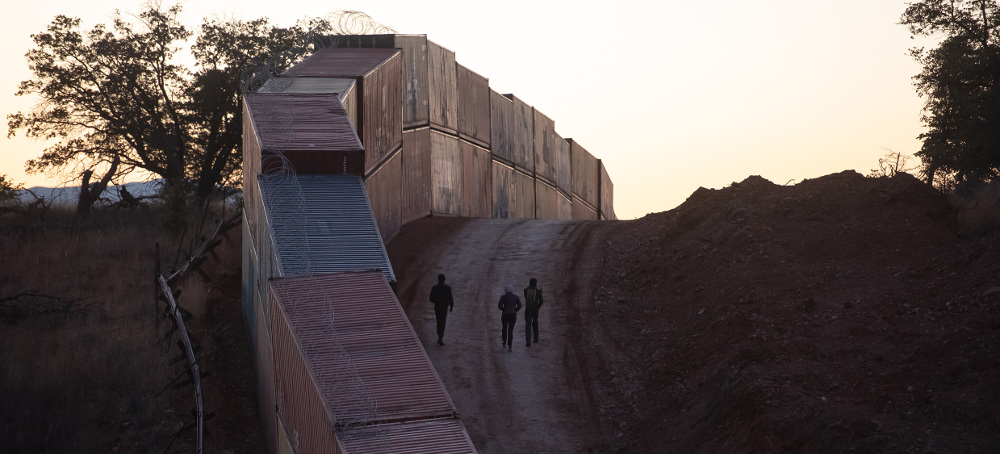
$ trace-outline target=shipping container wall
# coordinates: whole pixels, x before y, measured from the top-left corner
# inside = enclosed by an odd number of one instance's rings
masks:
[[[379,168],[365,180],[365,186],[383,243],[388,243],[399,231],[402,225],[401,212],[402,162],[402,153],[397,151],[383,166]]]
[[[361,97],[364,102],[360,104],[362,137],[366,153],[366,174],[382,163],[391,153],[400,147],[402,140],[403,78],[401,54],[398,52],[362,78]]]
[[[599,218],[597,211],[580,198],[574,195],[572,202],[572,219],[577,220],[598,220]]]
[[[613,184],[607,171],[603,163],[599,161],[600,171],[600,200],[601,202],[599,207],[601,219],[606,220],[616,220],[617,218],[614,213],[613,202]]]
[[[571,167],[572,161],[571,157],[570,144],[560,136],[554,133],[554,149],[553,158],[554,182],[557,189],[561,191],[568,201],[573,191],[572,182],[572,172]]]
[[[561,191],[557,191],[557,219],[562,220],[573,220],[573,205],[571,196],[568,196]]]
[[[244,325],[248,336],[253,358],[256,358],[257,335],[254,305],[257,286],[256,282],[258,262],[256,258],[256,249],[245,210],[243,214],[242,233],[242,281],[241,294],[242,312],[244,319]]]
[[[515,170],[514,175],[514,192],[515,190],[514,201],[513,218],[530,219],[534,219],[536,206],[535,197],[535,180],[531,175]]]
[[[258,217],[256,211],[258,204],[255,199],[258,193],[256,186],[257,182],[257,176],[260,171],[261,157],[261,152],[251,116],[245,102],[243,108],[243,162],[242,175],[243,179],[244,209],[246,218],[250,223],[250,229],[251,235],[256,234],[255,223]]]
[[[577,142],[572,139],[565,140],[570,144],[571,149],[573,189],[573,195],[579,198],[584,203],[588,204],[591,208],[596,210],[600,203],[599,196],[599,190],[600,167],[597,159]]]
[[[536,177],[545,180],[552,185],[556,184],[556,173],[557,135],[554,128],[554,121],[536,109],[533,111],[534,131],[533,135],[534,157],[534,168]]]
[[[490,202],[492,198],[491,162],[489,151],[483,148],[461,140],[460,145],[462,157],[462,199],[463,203],[462,216],[471,217],[491,217],[492,213]]]
[[[428,41],[425,35],[355,35],[334,37],[333,45],[337,47],[354,48],[397,48],[402,50],[403,82],[403,126],[407,129],[429,125],[429,107],[430,103],[428,87]]]
[[[559,219],[558,199],[559,195],[555,187],[540,179],[535,181],[535,199],[536,203],[535,212],[536,219]]]
[[[490,147],[493,157],[513,165],[515,161],[515,132],[514,101],[490,89],[491,131],[491,140]]]
[[[276,418],[278,425],[278,439],[277,454],[297,454],[292,447],[291,441],[286,428],[280,417]]]
[[[256,309],[257,313],[255,317],[257,323],[258,343],[257,354],[255,360],[259,409],[263,422],[264,436],[267,448],[267,452],[272,453],[277,450],[277,416],[275,410],[275,381],[273,353],[270,337],[270,331],[264,320],[262,307],[258,306]]]
[[[320,393],[315,384],[302,355],[307,354],[296,341],[286,315],[282,310],[273,289],[269,290],[269,304],[274,315],[271,326],[276,384],[276,401],[278,414],[284,425],[293,448],[300,453],[334,453],[338,451],[334,427]]]
[[[514,163],[516,167],[525,172],[532,173],[536,171],[535,166],[535,155],[537,151],[534,144],[534,109],[529,105],[513,95],[503,95],[509,98],[513,102],[514,118]]]
[[[300,93],[329,94],[334,93],[338,95],[353,125],[358,125],[357,106],[357,79],[348,78],[305,77],[277,77],[269,79],[256,93]]]
[[[460,138],[470,141],[484,147],[489,148],[491,139],[491,111],[490,105],[491,99],[488,79],[459,64],[456,64],[456,78],[458,90],[458,130]]]
[[[432,209],[433,213],[461,216],[462,198],[462,157],[459,145],[459,140],[455,137],[432,130],[430,134],[431,143]]]
[[[427,46],[428,79],[429,110],[430,124],[452,133],[457,133],[458,123],[458,89],[456,71],[455,53],[429,40]]]
[[[432,186],[431,181],[431,145],[430,140],[431,130],[427,128],[408,130],[403,133],[402,166],[402,181],[401,216],[403,224],[431,215]]]
[[[492,217],[498,219],[508,219],[516,217],[514,213],[515,204],[514,199],[516,192],[514,185],[515,180],[514,173],[514,168],[500,161],[492,161],[492,183],[493,189],[492,196]]]

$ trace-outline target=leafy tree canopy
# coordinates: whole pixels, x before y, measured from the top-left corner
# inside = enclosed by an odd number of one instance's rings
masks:
[[[80,30],[80,19],[58,15],[44,32],[32,35],[36,47],[25,54],[34,78],[21,82],[16,95],[33,95],[38,99],[33,111],[8,115],[10,136],[21,130],[29,137],[57,141],[40,156],[27,162],[29,172],[55,171],[81,176],[97,195],[112,181],[138,168],[164,179],[167,194],[181,194],[181,201],[193,190],[195,197],[204,200],[217,185],[235,183],[239,178],[242,137],[241,86],[281,72],[320,45],[329,33],[340,33],[361,23],[363,30],[389,30],[375,25],[363,12],[341,11],[328,18],[306,18],[291,27],[275,27],[266,20],[204,19],[192,46],[185,45],[194,34],[178,21],[181,6],[165,8],[154,2],[138,15],[127,17],[116,11],[111,26],[100,24],[88,31]],[[177,63],[183,51],[189,50],[194,63],[190,68]],[[100,169],[104,176],[90,183],[93,169]]]
[[[923,172],[928,181],[953,181],[959,184],[995,180],[1000,176],[1000,0],[923,0],[908,5],[900,20],[914,36],[941,38],[938,47],[929,50],[922,48],[911,49],[911,56],[924,67],[913,79],[918,94],[926,100],[922,119],[928,131],[918,136],[924,142],[917,154],[923,162]]]

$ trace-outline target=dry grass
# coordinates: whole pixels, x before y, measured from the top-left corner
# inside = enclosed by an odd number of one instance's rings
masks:
[[[179,352],[164,335],[170,326],[155,317],[153,277],[156,243],[161,243],[163,256],[175,255],[180,238],[162,228],[161,216],[149,211],[95,213],[85,224],[74,220],[71,212],[49,212],[43,221],[6,216],[0,219],[0,299],[31,291],[47,297],[27,297],[10,302],[0,326],[0,396],[0,440],[4,440],[3,452],[162,452],[172,440],[174,432],[187,421],[193,393],[190,388],[169,389],[157,398],[157,393],[186,366],[183,362],[171,364],[168,360]],[[173,257],[161,260],[169,268]]]
[[[980,185],[968,197],[952,196],[952,202],[958,210],[957,220],[962,233],[972,235],[982,235],[1000,230],[1000,183],[995,182]]]

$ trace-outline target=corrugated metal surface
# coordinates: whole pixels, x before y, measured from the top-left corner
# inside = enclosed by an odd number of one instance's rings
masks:
[[[277,93],[273,94],[248,94],[245,99],[255,135],[263,154],[262,161],[257,167],[263,173],[283,173],[288,165],[299,174],[322,173],[357,173],[359,166],[363,166],[364,152],[360,142],[336,94],[315,94]]]
[[[503,95],[511,100],[513,105],[514,115],[514,162],[515,166],[529,173],[536,172],[534,161],[536,152],[534,142],[534,109],[530,106],[512,94]]]
[[[461,216],[462,200],[462,157],[459,145],[459,139],[433,130],[430,132],[431,166],[432,211],[436,213]]]
[[[490,204],[493,190],[492,179],[491,158],[488,150],[461,140],[460,145],[463,169],[461,174],[462,182],[462,198],[463,204],[462,215],[468,217],[491,217],[492,211]]]
[[[285,72],[284,76],[303,77],[355,78],[360,81],[359,92],[358,116],[360,120],[355,125],[366,151],[366,172],[377,166],[392,152],[400,146],[402,137],[403,81],[403,68],[401,51],[397,49],[371,48],[329,48],[320,49]]]
[[[316,273],[370,269],[381,269],[387,280],[395,281],[361,178],[347,175],[303,175],[296,177],[263,177],[260,182],[268,224],[274,241],[281,276],[291,276]]]
[[[263,177],[258,176],[257,208],[258,218],[257,224],[257,236],[259,240],[254,243],[255,274],[254,280],[256,284],[256,288],[254,292],[254,305],[262,308],[267,323],[270,321],[270,307],[267,303],[268,287],[268,280],[281,274],[268,220],[260,185]]]
[[[275,375],[270,331],[263,313],[263,303],[255,308],[258,340],[255,363],[257,382],[259,410],[262,418],[265,441],[269,452],[275,452],[277,448],[277,415],[275,411],[276,398],[275,391]]]
[[[362,145],[337,95],[333,94],[271,93],[264,94],[246,94],[245,99],[261,149],[268,151],[289,151],[293,150],[306,151],[362,151]]]
[[[555,185],[563,194],[568,201],[573,191],[571,148],[570,144],[559,135],[555,133],[554,142],[554,181]]]
[[[360,125],[362,140],[366,150],[366,174],[379,165],[401,146],[403,125],[403,76],[401,55],[398,51],[382,64],[363,77],[361,92],[362,103],[359,107],[359,113],[362,118]]]
[[[292,449],[291,441],[288,435],[287,430],[284,425],[280,418],[276,418],[278,423],[278,439],[277,454],[296,454],[293,448]]]
[[[402,225],[401,213],[402,165],[402,152],[397,152],[383,165],[367,177],[364,183],[383,242],[388,243],[399,231]]]
[[[456,64],[456,77],[458,92],[458,130],[460,137],[487,148],[490,148],[491,134],[491,112],[490,105],[491,99],[488,79],[459,64]]]
[[[610,220],[616,220],[617,218],[614,213],[613,202],[613,184],[607,171],[603,163],[599,161],[600,171],[600,205],[599,207],[601,219]]]
[[[303,93],[324,94],[337,93],[353,125],[358,125],[357,108],[357,84],[354,78],[297,77],[278,77],[270,79],[259,89],[257,93]]]
[[[560,191],[557,193],[557,218],[561,220],[573,220],[573,206],[571,197]]]
[[[335,46],[349,48],[397,48],[402,50],[403,79],[404,83],[403,124],[406,129],[429,125],[428,66],[427,52],[428,42],[426,35],[357,35],[353,36],[338,36],[332,38]]]
[[[241,270],[242,274],[241,285],[241,307],[244,320],[244,326],[248,335],[253,356],[256,357],[256,323],[254,315],[254,300],[256,288],[256,280],[255,282],[257,263],[255,256],[255,249],[254,242],[250,233],[249,226],[246,216],[246,211],[244,211],[242,227],[242,263]]]
[[[514,209],[516,205],[514,199],[516,192],[514,185],[515,180],[514,175],[514,168],[504,163],[497,161],[492,161],[492,182],[493,188],[492,197],[492,217],[499,219],[507,219],[516,217]]]
[[[599,218],[597,211],[581,199],[574,195],[572,202],[572,219],[577,220],[598,220]]]
[[[596,209],[599,205],[599,189],[600,167],[597,159],[577,142],[572,139],[565,139],[570,145],[571,149],[573,189],[573,195],[579,198],[584,203],[588,204],[592,209]]]
[[[253,122],[246,103],[243,104],[243,165],[242,170],[245,219],[250,223],[249,229],[251,235],[256,235],[256,221],[258,217],[256,210],[258,204],[256,199],[258,195],[257,186],[257,176],[260,172],[261,158],[261,152],[256,133],[253,126]],[[247,238],[257,238],[252,236]]]
[[[335,453],[339,451],[335,433],[334,419],[328,409],[323,395],[317,387],[309,366],[310,356],[315,356],[313,348],[305,348],[297,341],[294,325],[290,324],[273,287],[270,287],[268,302],[274,316],[271,325],[273,340],[276,403],[278,416],[282,422],[291,446],[296,453]],[[316,314],[322,323],[328,319],[324,314]],[[327,364],[332,368],[343,365]]]
[[[330,452],[303,449],[301,445],[307,429],[311,432],[336,431],[343,440],[353,439],[357,429],[375,422],[382,424],[457,417],[457,411],[387,282],[380,273],[370,271],[303,276],[271,280],[275,359],[278,384],[279,411],[286,428],[299,430],[300,452]],[[359,452],[383,452],[388,432],[376,429],[376,437],[368,438],[380,448]],[[419,449],[421,437],[400,440],[400,448]],[[468,438],[463,429],[450,435],[460,440]],[[423,452],[436,452],[425,447]]]
[[[531,219],[535,218],[535,180],[531,175],[515,170],[514,175],[514,188],[515,193],[514,200],[514,208],[512,211],[512,217],[517,218]]]
[[[456,71],[455,53],[429,40],[427,40],[428,83],[429,117],[431,125],[453,133],[457,132],[458,124],[458,89]]]
[[[556,178],[557,170],[557,157],[558,137],[555,131],[554,121],[536,109],[533,114],[534,122],[534,133],[533,138],[535,155],[534,153],[534,158],[536,177],[543,179],[553,185],[557,182]]]
[[[390,448],[386,452],[397,454],[450,454],[473,453],[477,452],[460,421],[452,419],[437,420],[378,425],[372,428],[366,428],[341,437],[341,445],[345,453],[376,453],[386,445]]]
[[[513,165],[515,152],[515,132],[514,107],[513,101],[495,91],[490,90],[491,118],[491,144],[490,148],[494,158],[498,159]]]
[[[302,61],[285,71],[282,75],[290,77],[318,77],[341,78],[354,78],[363,77],[380,66],[387,60],[399,53],[399,50],[390,48],[368,48],[364,49],[352,48],[338,48],[329,47],[319,49]]]
[[[403,137],[402,164],[402,205],[401,209],[402,223],[405,224],[413,220],[431,215],[432,186],[431,181],[431,159],[430,128],[421,129],[405,131]]]

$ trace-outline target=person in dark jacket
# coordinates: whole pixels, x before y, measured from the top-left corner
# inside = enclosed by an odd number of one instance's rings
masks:
[[[502,339],[503,345],[507,347],[508,351],[512,351],[513,329],[516,322],[516,314],[521,309],[522,305],[520,298],[514,292],[514,287],[510,284],[506,284],[505,289],[505,293],[501,297],[498,304],[498,308],[502,311],[501,322],[502,320]]]
[[[438,344],[444,346],[443,340],[448,312],[453,310],[453,297],[451,287],[445,284],[445,274],[438,274],[438,284],[432,287],[429,300],[433,303],[437,322],[437,326]]]
[[[526,346],[530,347],[532,342],[538,343],[538,315],[539,309],[543,302],[542,289],[537,287],[537,278],[531,278],[529,282],[529,287],[524,289],[524,303],[525,311],[524,316],[526,325],[525,330]]]

